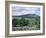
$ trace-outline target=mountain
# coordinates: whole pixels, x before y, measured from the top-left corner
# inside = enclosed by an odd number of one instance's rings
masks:
[[[28,17],[27,18],[33,17],[37,17],[39,15],[33,14],[26,14],[26,15],[14,16],[12,17],[26,17],[24,18]]]

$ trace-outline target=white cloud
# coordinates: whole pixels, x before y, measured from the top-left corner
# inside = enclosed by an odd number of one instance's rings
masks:
[[[17,7],[12,9],[13,13],[12,11],[13,16],[20,15],[29,14],[38,14],[39,15],[40,10],[39,12],[39,8],[34,7],[34,8],[29,7],[31,8],[23,7],[25,8],[21,7]],[[36,12],[37,12],[38,13],[36,13]]]

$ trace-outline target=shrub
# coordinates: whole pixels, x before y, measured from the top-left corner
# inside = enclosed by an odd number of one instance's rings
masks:
[[[29,21],[24,19],[25,18],[23,18],[19,20],[17,19],[13,19],[12,22],[13,27],[17,27],[19,24],[20,28],[22,26],[27,26],[29,23]]]

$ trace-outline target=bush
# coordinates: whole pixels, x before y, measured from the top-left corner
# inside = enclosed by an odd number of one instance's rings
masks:
[[[27,19],[26,21],[23,17],[20,21],[20,26],[27,26],[29,23]]]
[[[23,18],[19,20],[17,19],[13,19],[12,22],[13,27],[17,27],[19,24],[20,28],[22,26],[27,26],[29,23],[29,21],[24,19],[25,18]]]
[[[16,27],[17,23],[17,19],[13,19],[12,22],[12,26],[15,27]]]

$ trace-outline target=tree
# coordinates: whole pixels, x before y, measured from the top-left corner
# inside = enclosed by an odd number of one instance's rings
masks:
[[[21,26],[19,27],[23,26],[27,26],[29,23],[29,21],[23,18],[19,20],[17,19],[13,19],[12,22],[13,27],[16,27]]]
[[[23,18],[20,20],[20,26],[27,26],[29,23],[29,21]]]
[[[18,20],[17,19],[13,19],[12,22],[12,26],[15,27],[16,27],[17,23],[18,25]]]

